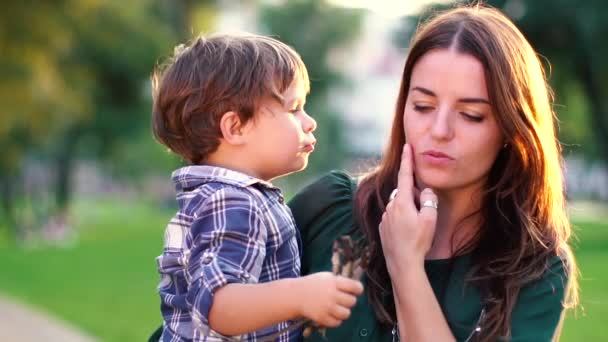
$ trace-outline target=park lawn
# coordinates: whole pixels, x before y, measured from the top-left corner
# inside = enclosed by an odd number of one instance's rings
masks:
[[[160,210],[153,205],[126,203],[115,200],[99,200],[95,201],[79,201],[74,208],[76,225],[79,235],[79,243],[73,247],[63,248],[52,247],[29,249],[18,249],[12,246],[0,246],[0,262],[2,269],[0,280],[0,292],[32,304],[56,315],[104,341],[144,341],[161,323],[158,296],[155,289],[159,280],[154,259],[161,252],[164,228],[172,213],[168,208]]]
[[[608,272],[606,272],[608,265],[608,221],[599,222],[583,221],[574,221],[574,227],[579,241],[574,243],[576,256],[581,272],[580,284],[581,288],[581,298],[582,309],[577,311],[570,311],[563,330],[562,341],[608,341],[608,324],[605,323],[608,316]]]
[[[66,248],[49,247],[30,249],[22,249],[0,242],[0,257],[2,268],[0,279],[0,292],[37,306],[70,322],[104,341],[143,341],[160,324],[159,303],[155,289],[158,280],[154,258],[160,253],[164,227],[172,212],[168,209],[159,209],[156,205],[127,203],[116,200],[82,200],[77,202],[74,208],[76,225],[79,235],[79,244]],[[608,222],[576,221],[578,238],[576,252],[582,272],[582,303],[585,310],[576,316],[570,314],[564,327],[562,341],[594,341],[605,340],[608,336],[608,326],[605,322],[608,312],[608,276],[604,271],[608,262]]]

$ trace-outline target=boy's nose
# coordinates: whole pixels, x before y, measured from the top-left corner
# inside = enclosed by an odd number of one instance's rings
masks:
[[[307,133],[315,131],[317,127],[317,123],[308,113],[304,112],[304,117],[302,122],[303,130]]]

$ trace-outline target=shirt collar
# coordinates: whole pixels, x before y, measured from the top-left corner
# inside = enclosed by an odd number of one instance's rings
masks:
[[[196,187],[209,182],[219,182],[240,187],[248,187],[257,184],[261,184],[264,188],[280,190],[271,183],[251,176],[241,172],[221,167],[205,165],[193,165],[180,168],[174,171],[171,177],[177,191],[181,191],[186,188]]]

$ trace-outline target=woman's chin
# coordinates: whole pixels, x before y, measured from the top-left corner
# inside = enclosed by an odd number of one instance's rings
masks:
[[[450,188],[454,185],[453,183],[453,179],[448,179],[448,177],[436,177],[422,176],[416,178],[416,186],[420,191],[426,188],[430,188],[437,191],[446,190]]]

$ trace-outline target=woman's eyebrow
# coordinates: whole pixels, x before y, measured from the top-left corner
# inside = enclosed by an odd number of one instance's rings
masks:
[[[458,102],[467,103],[481,103],[490,105],[490,103],[487,99],[483,98],[476,98],[472,97],[474,98],[462,98],[458,100]],[[437,95],[432,91],[428,89],[421,87],[417,86],[410,89],[413,91],[415,90],[429,96],[437,97]]]
[[[432,91],[428,89],[422,87],[416,86],[411,89],[412,91],[416,90],[424,94],[431,96],[436,97],[436,94]]]
[[[487,100],[483,98],[462,98],[458,100],[459,102],[468,103],[481,103],[485,104],[490,105],[490,102]]]

